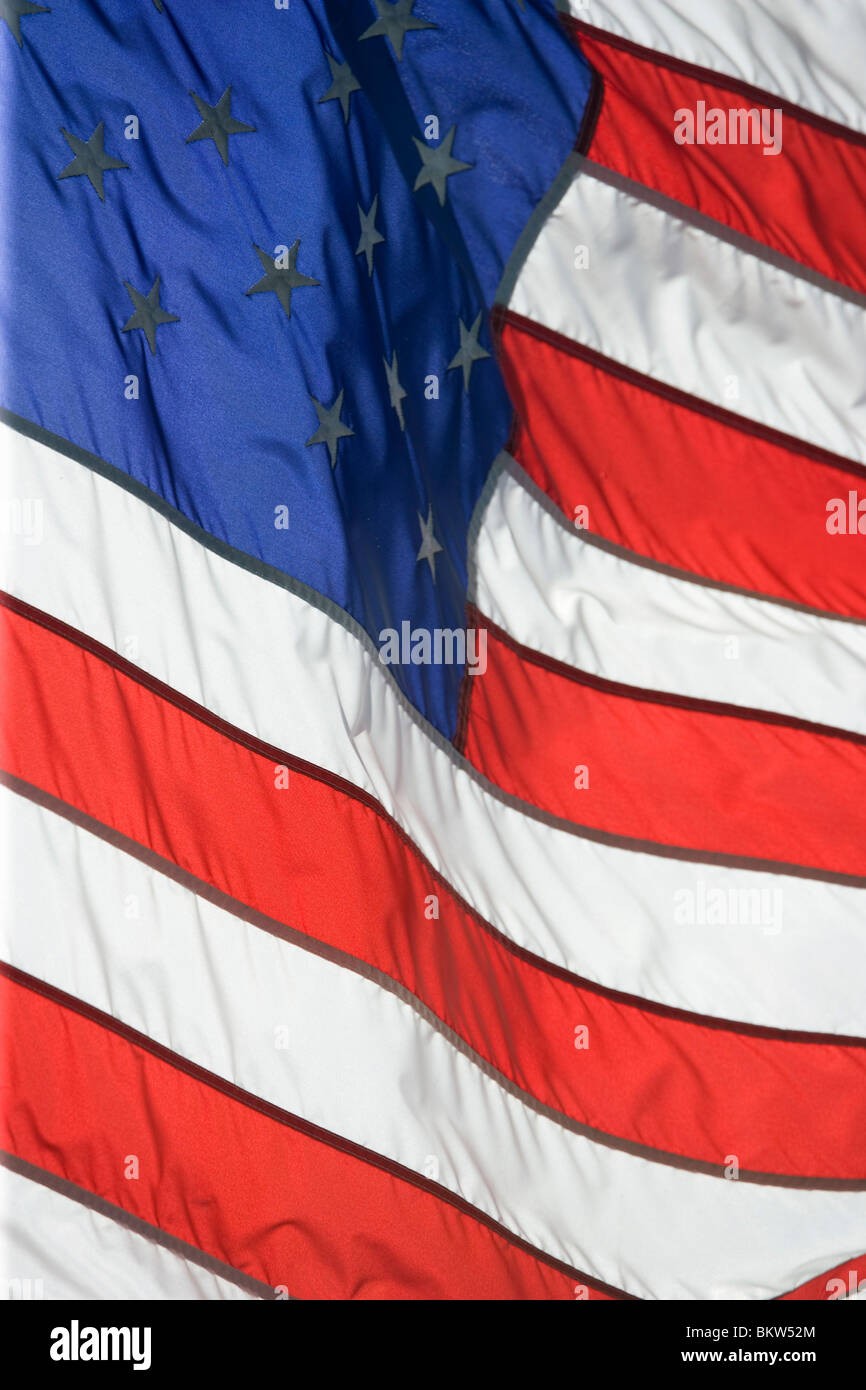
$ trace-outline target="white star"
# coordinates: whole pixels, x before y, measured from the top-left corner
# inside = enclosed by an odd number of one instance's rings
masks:
[[[385,367],[388,382],[390,402],[397,414],[401,430],[405,431],[405,423],[403,413],[402,402],[408,394],[399,381],[397,351],[393,354],[392,365],[388,364],[387,359],[383,358],[383,363]]]
[[[478,340],[483,315],[480,311],[471,328],[467,328],[462,319],[459,319],[460,341],[460,349],[447,368],[448,372],[462,367],[465,392],[469,391],[472,368],[475,362],[490,357],[490,353],[481,347]]]
[[[432,505],[428,509],[428,514],[426,522],[421,514],[417,513],[422,536],[422,543],[416,558],[416,563],[426,560],[429,564],[432,578],[434,582],[436,577],[435,568],[435,554],[442,552],[443,548],[435,538]]]

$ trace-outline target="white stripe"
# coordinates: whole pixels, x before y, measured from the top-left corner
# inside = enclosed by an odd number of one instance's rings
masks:
[[[863,893],[857,889],[684,862],[588,842],[528,816],[495,796],[409,716],[385,670],[358,639],[315,607],[208,551],[130,493],[51,450],[4,428],[0,460],[0,499],[38,498],[42,506],[43,545],[28,545],[22,535],[0,550],[0,586],[94,638],[237,726],[371,791],[469,904],[521,946],[602,984],[693,1011],[770,1026],[861,1035],[865,1031]],[[692,928],[676,924],[676,905],[683,890],[699,895],[716,889],[726,896],[757,888],[783,912],[782,930],[776,935],[773,924]]]
[[[527,1107],[488,1077],[402,1000],[365,978],[259,931],[64,820],[3,790],[1,803],[10,855],[4,948],[13,964],[100,1009],[241,1087],[419,1172],[435,1170],[438,1181],[542,1249],[643,1298],[771,1297],[866,1247],[866,1193],[811,1192],[733,1182],[672,1168],[613,1150],[569,1131]]]
[[[154,1300],[252,1300],[254,1295],[160,1245],[110,1217],[16,1173],[0,1167],[0,1209],[3,1218],[0,1233],[0,1299],[149,1301]]]
[[[770,4],[752,0],[716,0],[710,5],[687,0],[557,0],[561,8],[591,24],[640,45],[735,78],[778,95],[817,114],[862,132],[866,131],[866,115],[862,95],[863,56],[866,51],[866,6],[859,0],[772,0]]]
[[[522,644],[595,675],[634,686],[765,710],[866,734],[866,625],[847,623],[672,576],[599,548],[548,510],[526,487],[519,466],[511,461],[500,475],[485,512],[476,547],[476,601],[483,612]]]
[[[856,461],[866,462],[866,401],[860,369],[866,337],[866,310],[598,178],[592,164],[584,162],[541,230],[521,270],[509,304],[514,311],[638,371],[720,407]],[[589,247],[589,268],[574,270],[575,246]],[[814,517],[816,529],[825,525],[825,514]]]

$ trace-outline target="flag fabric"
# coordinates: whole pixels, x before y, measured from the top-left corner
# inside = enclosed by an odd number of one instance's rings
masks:
[[[8,1297],[214,1299],[819,1299],[855,1297],[866,1274],[866,844],[861,779],[866,771],[866,408],[863,391],[866,8],[836,0],[700,10],[681,0],[277,0],[272,4],[6,2],[0,11],[5,201],[2,231],[3,1083],[4,1265]]]

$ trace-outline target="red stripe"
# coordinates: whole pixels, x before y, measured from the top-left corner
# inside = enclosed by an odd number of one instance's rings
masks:
[[[292,1297],[310,1299],[574,1299],[576,1276],[541,1261],[440,1196],[389,1171],[308,1133],[302,1125],[267,1114],[75,1010],[6,978],[0,980],[7,1034],[2,1148],[74,1183],[272,1287],[284,1286]],[[586,1284],[589,1299],[609,1297]],[[138,1161],[137,1177],[128,1177],[132,1156]]]
[[[722,1027],[593,988],[510,949],[462,905],[372,809],[313,777],[292,771],[289,791],[274,790],[273,762],[205,724],[98,657],[19,615],[4,611],[7,706],[19,711],[6,736],[7,770],[83,811],[259,911],[351,954],[402,983],[514,1083],[575,1120],[631,1143],[720,1166],[735,1149],[742,1170],[862,1181],[864,1127],[854,1097],[865,1095],[866,1047],[856,1041],[785,1037],[764,1029]],[[439,920],[430,923],[423,914],[429,893],[438,896]],[[575,1049],[575,1028],[585,1025],[593,1042],[588,1050]]]
[[[517,417],[510,449],[526,471],[572,521],[582,519],[575,508],[588,508],[588,530],[645,557],[726,584],[841,615],[866,619],[866,535],[827,533],[829,501],[843,499],[847,519],[851,491],[866,505],[866,483],[861,471],[821,462],[682,404],[539,337],[521,320],[500,314],[503,366]]]
[[[866,744],[861,740],[814,733],[804,729],[696,709],[599,687],[598,682],[515,644],[481,614],[474,621],[488,632],[488,666],[485,675],[474,679],[467,724],[466,755],[486,776],[514,795],[566,819],[606,832],[694,850],[781,862],[852,875],[866,875],[863,792],[866,775]],[[587,767],[589,787],[575,788],[576,766]]]
[[[578,42],[582,42],[583,36],[594,38],[609,47],[621,50],[674,72],[682,73],[704,83],[723,86],[725,90],[743,95],[748,106],[779,106],[799,120],[851,143],[866,146],[866,134],[737,77],[637,43],[627,37],[610,32],[569,15],[563,14],[560,21]]]
[[[862,1254],[858,1258],[844,1262],[833,1269],[812,1278],[791,1291],[781,1296],[778,1301],[834,1301],[856,1292],[861,1281],[866,1288],[866,1254]]]
[[[866,216],[866,146],[819,127],[787,108],[781,119],[782,153],[768,156],[754,144],[676,144],[674,137],[676,111],[696,111],[698,102],[724,111],[727,124],[729,109],[760,109],[757,103],[733,89],[720,77],[713,80],[675,70],[658,54],[651,61],[577,25],[577,39],[586,58],[604,79],[604,97],[588,153],[594,160],[699,211],[829,277],[862,292],[866,291],[866,258],[862,230]],[[780,99],[767,97],[764,106],[782,108]]]

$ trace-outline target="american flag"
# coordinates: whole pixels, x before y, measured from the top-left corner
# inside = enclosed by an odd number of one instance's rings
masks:
[[[834,0],[693,4],[686,0],[87,0],[2,0],[2,364],[4,1259],[7,1296],[45,1298],[675,1300],[855,1297],[866,1272],[866,853],[864,240],[866,6]]]

